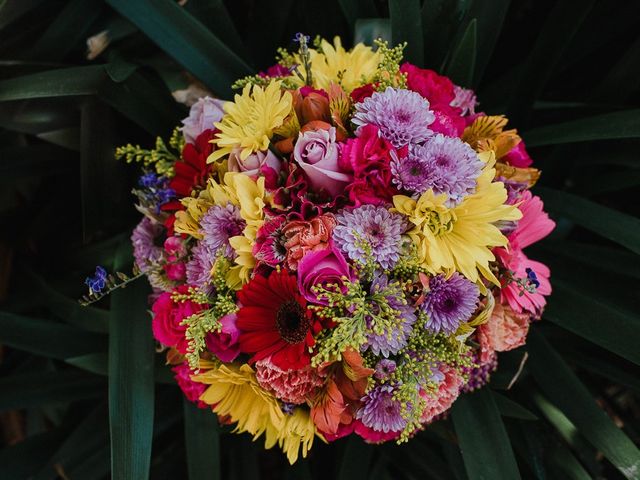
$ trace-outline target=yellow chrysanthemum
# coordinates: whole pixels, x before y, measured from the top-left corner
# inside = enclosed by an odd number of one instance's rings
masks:
[[[281,82],[275,80],[265,88],[255,85],[247,84],[243,90],[242,95],[236,94],[233,102],[227,102],[224,107],[225,113],[221,121],[214,125],[220,130],[213,141],[218,147],[208,158],[208,164],[228,155],[235,148],[241,148],[240,158],[244,161],[251,153],[267,150],[275,129],[281,126],[292,108],[292,97],[290,93],[281,90]]]
[[[445,204],[447,198],[446,194],[435,196],[432,190],[427,191],[417,200],[401,195],[393,196],[395,210],[405,215],[414,226],[408,233],[417,247],[423,266],[433,273],[458,271],[470,280],[479,283],[480,275],[499,286],[499,282],[489,268],[489,262],[496,260],[490,248],[507,245],[507,239],[493,223],[502,221],[519,219],[522,214],[515,205],[504,205],[508,195],[502,182],[491,182],[495,176],[495,155],[492,151],[479,154],[479,158],[485,162],[485,167],[477,182],[476,192],[468,196],[458,205],[448,209]]]
[[[302,457],[306,456],[312,445],[317,430],[308,412],[299,408],[295,409],[292,415],[284,415],[276,398],[259,385],[254,372],[249,365],[223,364],[216,368],[192,377],[194,381],[210,385],[199,399],[212,407],[213,411],[222,416],[229,416],[233,422],[238,422],[234,432],[250,432],[255,440],[264,433],[265,437],[265,448],[269,449],[277,443],[282,448],[291,464],[295,463],[302,446]]]
[[[373,51],[371,47],[359,43],[347,52],[343,47],[340,38],[336,36],[333,45],[325,39],[321,41],[320,50],[310,49],[311,70],[314,87],[328,91],[331,83],[338,84],[348,93],[360,86],[372,82],[381,59],[380,53]]]

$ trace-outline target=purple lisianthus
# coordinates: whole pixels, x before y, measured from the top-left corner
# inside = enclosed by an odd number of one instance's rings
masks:
[[[206,96],[198,100],[190,109],[189,116],[182,120],[183,125],[182,130],[186,143],[195,144],[197,137],[206,130],[214,128],[214,123],[219,122],[222,118],[224,114],[223,106],[225,102]]]
[[[338,223],[333,232],[335,244],[352,260],[364,263],[371,257],[384,269],[390,269],[396,264],[400,256],[401,238],[407,227],[405,219],[401,215],[389,212],[384,206],[364,205],[359,207],[340,212],[336,217]]]
[[[360,400],[364,403],[360,409],[356,411],[355,417],[360,420],[366,426],[378,432],[398,432],[403,430],[407,426],[407,421],[401,416],[401,402],[393,398],[394,388],[390,385],[386,384],[375,387],[366,395]]]
[[[409,90],[388,87],[385,91],[375,93],[355,106],[356,111],[352,121],[358,127],[356,134],[366,125],[374,125],[378,127],[380,136],[391,142],[394,147],[399,148],[409,144],[423,142],[433,134],[428,128],[435,118],[428,101],[419,94]]]
[[[298,287],[302,295],[309,301],[313,303],[327,305],[328,301],[323,298],[319,299],[313,289],[314,286],[328,287],[330,285],[337,285],[339,289],[344,285],[344,279],[354,281],[355,277],[344,257],[339,251],[333,248],[329,248],[315,251],[307,252],[298,265]]]
[[[339,149],[336,140],[336,130],[334,126],[327,130],[323,129],[312,130],[301,133],[295,144],[293,155],[296,162],[305,173],[313,190],[324,190],[333,196],[339,195],[352,180],[351,175],[342,171],[339,165]]]
[[[200,231],[203,236],[203,242],[209,246],[214,251],[224,247],[224,254],[228,257],[233,257],[234,252],[229,242],[229,238],[240,235],[247,224],[242,218],[238,207],[230,203],[225,206],[217,205],[212,206],[203,216],[200,221],[201,230]]]
[[[424,300],[420,307],[429,317],[425,328],[435,333],[443,332],[447,334],[453,334],[461,324],[467,321],[476,310],[479,294],[479,290],[476,284],[456,272],[448,279],[443,274],[429,278],[429,292],[425,295]]]

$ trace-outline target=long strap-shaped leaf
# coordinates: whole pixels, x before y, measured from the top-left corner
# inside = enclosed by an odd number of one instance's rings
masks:
[[[467,473],[470,480],[516,480],[521,478],[509,439],[491,391],[486,388],[470,394],[466,394],[456,400],[452,409],[452,416],[455,429],[459,442]]]
[[[221,480],[220,461],[220,449],[219,428],[216,414],[209,409],[200,409],[185,398],[184,405],[185,439],[189,479],[194,480],[208,479]]]
[[[599,140],[630,138],[640,138],[640,109],[633,109],[589,117],[557,124],[547,125],[524,132],[523,137],[529,147],[552,145]]]
[[[447,63],[445,73],[457,84],[466,87],[471,87],[475,69],[477,38],[477,21],[474,17],[469,23],[464,33],[453,51],[451,56]]]
[[[405,59],[410,62],[419,66],[423,65],[424,61],[422,20],[420,0],[390,0],[389,5],[392,33],[392,42],[394,45],[406,41],[408,46],[404,49]]]
[[[536,381],[549,399],[562,411],[584,436],[591,443],[597,448],[629,479],[640,480],[640,451],[632,442],[597,405],[588,391],[557,353],[537,330],[533,329],[529,336],[529,341],[531,356],[529,362],[531,371]]]
[[[251,74],[251,68],[225,45],[219,38],[172,0],[106,0],[110,5],[144,32],[150,39],[219,95],[229,95],[231,85],[236,79]]]
[[[111,439],[111,453],[112,478],[126,480],[148,479],[149,473],[153,429],[154,395],[154,349],[150,318],[147,312],[148,287],[144,281],[138,280],[126,288],[114,292],[112,296],[111,321],[109,340],[109,415]],[[131,257],[131,248],[129,242],[122,244],[118,250],[115,265],[116,270],[125,268]]]
[[[640,254],[640,220],[636,218],[601,205],[573,194],[549,188],[540,187],[535,190],[539,192],[549,211],[555,214],[563,216],[575,222],[585,228],[623,246],[636,253]]]

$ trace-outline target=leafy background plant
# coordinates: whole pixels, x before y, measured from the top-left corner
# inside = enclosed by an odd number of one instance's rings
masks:
[[[640,478],[640,347],[640,231],[639,208],[640,68],[639,3],[620,0],[338,0],[223,1],[219,0],[0,0],[0,422],[4,446],[0,451],[1,479],[139,479],[143,478],[240,479],[537,479]],[[166,136],[188,110],[170,95],[194,82],[223,98],[230,98],[232,80],[269,65],[276,47],[289,44],[295,31],[326,36],[341,35],[347,44],[381,35],[395,42],[408,40],[407,59],[450,75],[457,83],[477,89],[482,110],[507,114],[523,136],[543,175],[537,190],[558,226],[555,233],[529,253],[551,265],[554,292],[542,322],[533,325],[527,346],[500,356],[500,369],[487,389],[460,397],[449,419],[436,423],[405,445],[369,446],[354,438],[327,445],[317,442],[309,458],[289,468],[282,455],[218,425],[214,416],[186,404],[154,349],[146,303],[147,288],[141,280],[88,309],[77,305],[84,277],[99,263],[111,270],[130,268],[129,232],[138,217],[130,193],[136,169],[113,160],[115,146],[129,142],[151,147],[157,134]],[[87,52],[87,39],[101,33],[107,48]]]

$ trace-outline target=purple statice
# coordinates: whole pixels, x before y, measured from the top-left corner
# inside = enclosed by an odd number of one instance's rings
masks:
[[[385,91],[375,93],[362,102],[355,105],[356,110],[352,122],[360,128],[366,125],[374,125],[378,127],[380,136],[391,142],[394,147],[399,148],[409,144],[423,142],[434,133],[427,127],[435,120],[435,115],[430,109],[430,103],[419,94],[409,90],[388,87]]]
[[[154,221],[147,217],[143,217],[139,224],[134,228],[131,237],[133,252],[136,264],[142,273],[146,273],[163,258],[163,254],[162,242],[161,237],[164,231],[162,224]]]
[[[142,206],[155,212],[159,213],[162,206],[174,199],[176,195],[174,190],[169,187],[169,178],[165,176],[159,175],[153,172],[146,172],[138,178],[139,189],[134,189],[133,192],[138,198]]]
[[[394,154],[391,164],[391,170],[393,177],[393,183],[400,188],[408,191],[415,195],[420,195],[431,188],[436,195],[447,194],[449,206],[454,206],[461,202],[465,196],[475,191],[476,181],[482,171],[483,163],[478,157],[475,151],[466,143],[459,139],[437,134],[422,145],[410,145],[406,158],[400,158]]]
[[[376,364],[375,369],[374,377],[379,380],[383,380],[387,379],[390,375],[394,373],[396,369],[396,363],[394,360],[383,358]]]
[[[478,389],[489,383],[491,374],[497,369],[498,364],[497,355],[494,354],[489,361],[483,364],[479,363],[479,356],[477,352],[474,352],[472,356],[474,367],[464,369],[464,373],[468,375],[468,381],[462,388],[462,392],[470,392]]]
[[[455,271],[449,279],[442,274],[429,278],[429,288],[420,307],[429,317],[425,328],[434,333],[440,333],[453,334],[461,324],[467,321],[476,310],[479,294],[478,286]]]
[[[469,114],[471,115],[475,115],[475,107],[478,105],[477,98],[474,91],[470,89],[466,89],[457,85],[453,87],[455,96],[453,100],[450,104],[450,106],[460,108],[462,116]]]
[[[200,232],[203,236],[203,242],[214,252],[221,248],[225,248],[224,253],[227,257],[233,257],[234,252],[229,242],[230,237],[241,235],[247,223],[241,218],[239,208],[230,203],[225,206],[215,205],[211,207],[203,216],[200,221]]]
[[[362,398],[363,406],[355,412],[355,417],[363,422],[363,424],[375,431],[387,433],[390,432],[400,432],[406,427],[407,421],[401,416],[401,404],[399,400],[393,398],[394,389],[391,385],[385,384],[376,387],[369,391],[369,393]]]
[[[342,210],[336,217],[338,225],[334,228],[333,239],[336,245],[352,260],[366,264],[371,258],[384,269],[391,269],[399,261],[401,246],[401,237],[407,227],[404,217],[398,214],[389,212],[384,206],[365,205],[349,210]]]
[[[191,249],[191,258],[186,265],[186,278],[188,284],[205,290],[210,286],[211,278],[211,273],[216,260],[216,251],[203,241],[200,241]]]
[[[381,355],[386,358],[399,352],[406,345],[416,319],[414,308],[408,304],[404,298],[402,289],[397,283],[390,286],[387,275],[381,274],[375,277],[372,283],[371,290],[372,299],[380,296],[384,297],[384,303],[396,313],[393,314],[394,324],[379,334],[372,332],[376,317],[383,312],[383,308],[379,305],[379,300],[370,302],[371,313],[366,320],[369,330],[366,343],[363,347],[363,351],[369,349],[376,355]]]

